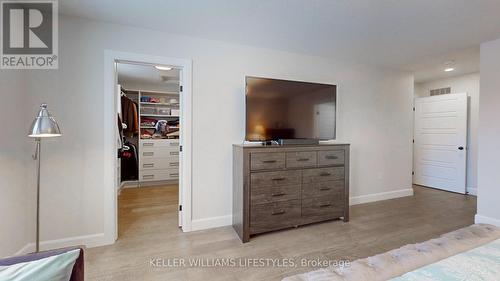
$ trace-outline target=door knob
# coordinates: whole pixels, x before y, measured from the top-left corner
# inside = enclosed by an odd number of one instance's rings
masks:
[[[460,150],[463,150],[465,148],[461,146],[457,148]]]

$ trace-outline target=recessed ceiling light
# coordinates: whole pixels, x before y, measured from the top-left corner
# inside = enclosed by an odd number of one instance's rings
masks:
[[[444,71],[446,72],[450,72],[455,70],[455,68],[449,67],[450,68],[445,68]]]
[[[155,65],[154,67],[159,70],[168,71],[168,70],[172,70],[172,67],[165,66]]]

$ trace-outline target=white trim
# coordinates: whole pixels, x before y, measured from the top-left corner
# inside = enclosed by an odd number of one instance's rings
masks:
[[[481,223],[494,225],[500,227],[500,220],[498,219],[493,218],[477,214],[475,216],[475,222],[476,224]]]
[[[194,231],[208,229],[218,227],[227,226],[232,225],[232,215],[228,215],[226,216],[222,216],[207,218],[201,219],[197,219],[192,221],[191,230]]]
[[[477,196],[477,188],[469,187],[467,187],[466,190],[467,191],[469,195]]]
[[[350,205],[354,205],[392,199],[409,196],[413,196],[414,192],[412,188],[407,189],[403,189],[394,191],[378,193],[360,196],[350,197]],[[225,226],[232,225],[232,215],[225,215],[227,216],[222,216],[192,220],[191,230],[194,231],[212,228]]]
[[[42,241],[40,243],[40,247],[42,251],[45,250],[55,249],[74,246],[79,246],[83,245],[87,247],[93,247],[102,246],[107,244],[106,242],[104,233],[90,235],[78,236],[52,240]],[[35,251],[35,243],[28,243],[13,255],[17,256],[33,252]]]
[[[117,195],[116,156],[117,146],[115,125],[116,127],[116,97],[115,93],[116,75],[116,67],[115,62],[118,61],[170,65],[181,68],[181,74],[183,91],[180,96],[181,108],[180,122],[184,125],[181,131],[180,142],[183,148],[182,155],[180,159],[181,178],[179,179],[180,183],[180,203],[183,207],[182,216],[182,230],[186,232],[191,231],[192,195],[192,170],[192,92],[192,60],[171,58],[134,53],[123,52],[111,50],[104,50],[104,93],[103,97],[104,101],[104,132],[113,132],[104,134],[104,179],[103,186],[105,187],[104,196],[104,236],[105,244],[113,244],[117,238]]]
[[[19,250],[13,255],[11,256],[18,256],[23,255],[34,251],[33,250],[31,250],[35,248],[34,243],[28,243]]]
[[[412,188],[408,188],[410,189],[404,189],[386,192],[376,193],[367,195],[357,196],[350,197],[350,205],[354,205],[373,202],[404,197],[409,196],[413,196],[414,192]]]

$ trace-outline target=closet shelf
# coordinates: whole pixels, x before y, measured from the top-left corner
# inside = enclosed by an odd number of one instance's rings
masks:
[[[179,103],[162,103],[146,102],[140,102],[142,106],[143,105],[149,105],[166,106],[179,106]]]
[[[155,126],[140,126],[141,129],[156,129]],[[174,129],[179,129],[179,127],[177,126],[169,126],[169,128]]]
[[[161,91],[147,90],[133,89],[129,89],[126,91],[133,92],[140,92],[142,96],[153,95],[179,95],[179,92],[175,91]]]
[[[153,117],[158,117],[173,118],[179,118],[179,116],[171,115],[165,115],[151,114],[147,114],[141,113],[140,116]]]

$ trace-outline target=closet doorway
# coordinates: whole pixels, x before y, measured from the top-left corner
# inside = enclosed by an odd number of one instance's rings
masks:
[[[114,140],[116,151],[114,159],[114,191],[113,201],[105,204],[114,209],[114,217],[105,219],[106,236],[114,241],[122,236],[137,235],[148,235],[142,232],[143,226],[136,223],[160,225],[163,229],[167,227],[173,231],[179,228],[183,231],[190,231],[191,224],[190,215],[191,198],[190,179],[191,168],[190,153],[190,121],[190,75],[191,61],[144,56],[133,54],[109,52],[106,57],[113,58],[113,99],[115,136]],[[106,81],[105,85],[112,84]]]

